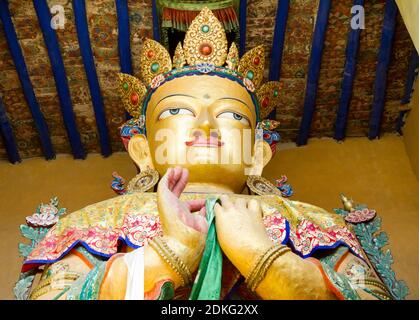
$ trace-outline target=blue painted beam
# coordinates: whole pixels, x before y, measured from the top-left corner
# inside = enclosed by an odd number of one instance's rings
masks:
[[[411,100],[412,95],[414,90],[414,84],[418,74],[419,62],[419,56],[415,48],[413,51],[410,60],[405,87],[404,95],[401,101],[401,104],[404,105],[408,104]],[[399,114],[396,125],[396,131],[401,135],[403,134],[402,129],[405,123],[405,116],[409,110],[402,110]]]
[[[1,97],[0,98],[0,134],[3,138],[7,154],[10,162],[14,164],[22,161],[21,160],[16,143],[12,128],[9,122]]]
[[[370,117],[368,138],[373,139],[378,138],[380,133],[381,124],[385,103],[388,68],[390,63],[393,42],[395,31],[398,9],[394,0],[387,0],[385,8],[384,18],[381,41],[379,52],[374,89],[374,97]]]
[[[278,0],[277,10],[276,15],[276,20],[274,30],[272,49],[270,65],[269,76],[269,81],[279,81],[282,63],[282,59],[285,39],[286,29],[288,17],[289,7],[289,0]],[[269,115],[268,119],[276,119],[276,108]]]
[[[160,42],[160,35],[159,20],[157,4],[157,0],[152,0],[152,10],[153,28],[153,36],[154,40]]]
[[[346,50],[346,58],[341,90],[340,102],[337,111],[334,138],[339,141],[343,140],[345,138],[346,134],[347,119],[351,100],[356,70],[356,62],[358,54],[360,40],[360,36],[362,29],[350,29]],[[364,6],[365,0],[353,0],[353,6]]]
[[[127,0],[115,0],[116,7],[117,11],[118,27],[118,46],[121,72],[128,74],[133,74],[131,57],[130,36],[129,13],[128,8],[128,4]]]
[[[284,46],[286,30],[287,22],[288,18],[289,6],[290,0],[278,0],[278,4],[277,8],[276,19],[273,38],[272,50],[270,66],[269,77],[269,81],[279,81],[280,77],[281,68],[282,62],[282,58]]]
[[[403,133],[402,129],[405,124],[405,117],[408,112],[408,110],[403,110],[399,112],[399,115],[397,119],[396,126],[396,132],[401,135],[403,135]]]
[[[24,95],[32,115],[40,140],[42,150],[44,155],[47,160],[55,159],[55,154],[51,140],[49,135],[48,128],[36,98],[30,78],[27,69],[20,45],[13,24],[7,0],[0,0],[0,18],[2,22],[10,52],[21,84]]]
[[[246,45],[246,34],[247,14],[247,1],[245,0],[240,0],[239,11],[239,17],[240,35],[239,52],[240,58],[245,53]]]
[[[312,120],[315,108],[319,77],[323,51],[325,37],[328,23],[328,19],[331,6],[331,0],[320,0],[312,43],[308,72],[305,96],[302,120],[301,121],[299,135],[297,141],[297,145],[301,146],[307,144]]]
[[[416,50],[417,49],[413,49],[412,55],[411,55],[408,69],[406,82],[405,87],[404,95],[401,101],[401,104],[407,104],[411,101],[412,93],[414,88],[414,84],[418,74],[419,62],[419,56]]]
[[[101,149],[102,156],[108,157],[112,152],[109,137],[103,100],[94,61],[91,45],[86,14],[85,0],[73,0],[73,9],[75,17],[75,21],[80,50],[88,83],[93,106]]]
[[[82,143],[80,135],[78,131],[72,106],[71,98],[66,74],[63,61],[61,55],[58,40],[54,29],[51,28],[51,18],[50,9],[47,4],[46,0],[34,0],[33,2],[36,13],[38,17],[38,21],[42,32],[47,49],[54,77],[57,91],[59,98],[64,123],[68,136],[72,150],[75,159],[84,159],[86,156]]]
[[[133,74],[131,54],[130,39],[130,32],[129,15],[128,4],[127,0],[115,0],[116,7],[117,11],[118,27],[118,46],[120,65],[120,69],[122,73]],[[131,115],[127,112],[125,112],[126,119],[132,119]]]

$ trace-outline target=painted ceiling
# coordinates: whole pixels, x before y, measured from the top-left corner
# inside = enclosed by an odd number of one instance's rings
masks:
[[[5,126],[9,123],[20,158],[45,156],[39,130],[18,72],[16,63],[11,52],[10,41],[6,34],[6,14],[3,9],[8,5],[11,22],[16,34],[33,92],[49,137],[54,154],[63,153],[76,153],[69,137],[73,134],[79,135],[83,152],[79,159],[90,153],[104,153],[97,118],[85,66],[83,62],[76,25],[74,2],[85,3],[85,14],[102,103],[102,117],[109,147],[106,154],[124,150],[117,130],[127,118],[118,96],[116,73],[121,71],[121,61],[118,34],[118,15],[127,14],[129,25],[129,40],[133,75],[139,75],[139,51],[144,37],[153,38],[153,22],[152,1],[139,0],[49,1],[0,0],[1,9],[0,34],[0,95],[4,112],[0,116],[0,120]],[[279,129],[283,141],[297,141],[307,97],[307,82],[310,75],[310,61],[318,18],[319,0],[289,0],[279,79],[284,83],[275,117],[282,123]],[[354,0],[329,0],[328,18],[324,36],[317,90],[314,99],[314,112],[308,132],[310,137],[334,137],[337,111],[342,96],[342,81],[348,57],[347,47],[350,32],[351,10]],[[347,117],[346,136],[367,136],[370,129],[371,113],[377,93],[375,89],[378,77],[384,73],[377,72],[383,46],[383,27],[390,0],[366,0],[365,5],[365,29],[360,32],[359,49],[356,59],[356,69]],[[380,122],[380,132],[395,132],[402,100],[406,94],[409,70],[414,47],[401,17],[397,12],[394,27],[394,35],[391,39],[389,62],[384,72],[387,76],[384,82],[384,110]],[[251,0],[243,3],[247,4],[245,39],[246,51],[260,44],[266,44],[268,63],[273,42],[278,0]],[[64,28],[55,31],[64,68],[63,80],[53,76],[54,72],[42,29],[39,15],[33,2],[45,3],[50,7],[59,3],[64,7],[66,20]],[[65,120],[65,107],[73,111],[75,132],[71,133]],[[0,159],[10,159],[10,150],[6,148],[4,133],[0,143]],[[69,100],[63,101],[56,83],[68,83]],[[116,2],[127,3],[126,12],[118,12]],[[270,69],[269,62],[266,67],[266,77]]]

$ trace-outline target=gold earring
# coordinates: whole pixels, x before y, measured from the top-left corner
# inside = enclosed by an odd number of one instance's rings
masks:
[[[256,194],[261,195],[278,195],[282,197],[281,191],[277,189],[271,182],[264,178],[260,176],[254,175],[249,175],[246,182],[250,190]]]
[[[127,187],[127,191],[130,192],[142,192],[140,193],[146,192],[152,189],[158,183],[159,179],[159,175],[157,171],[153,169],[149,168],[148,169],[138,174],[132,179],[130,181]]]

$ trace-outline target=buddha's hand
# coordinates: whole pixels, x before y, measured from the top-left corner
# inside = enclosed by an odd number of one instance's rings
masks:
[[[167,243],[172,250],[185,262],[193,273],[197,268],[204,248],[208,225],[206,220],[205,199],[182,202],[179,198],[188,181],[188,170],[180,167],[169,168],[159,183],[157,193],[157,203],[164,236]]]
[[[242,275],[247,276],[250,272],[254,262],[258,257],[270,247],[272,243],[267,234],[263,223],[261,206],[259,201],[255,199],[247,200],[243,198],[238,198],[234,201],[229,197],[224,195],[220,197],[221,205],[216,203],[215,210],[215,216],[217,236],[218,240],[223,251],[229,259],[241,273]]]

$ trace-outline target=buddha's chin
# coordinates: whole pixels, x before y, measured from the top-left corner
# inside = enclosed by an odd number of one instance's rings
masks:
[[[205,163],[207,164],[199,163],[175,163],[163,165],[160,165],[156,163],[155,168],[162,177],[169,168],[179,166],[187,169],[189,172],[188,184],[185,191],[187,192],[210,193],[241,193],[245,187],[247,176],[245,175],[247,167],[242,164],[215,164]]]
[[[189,165],[185,167],[189,170],[189,182],[186,188],[185,192],[214,193],[241,193],[244,189],[247,177],[245,175],[244,167],[241,165],[234,165],[228,164],[220,165],[208,164],[204,165]]]

